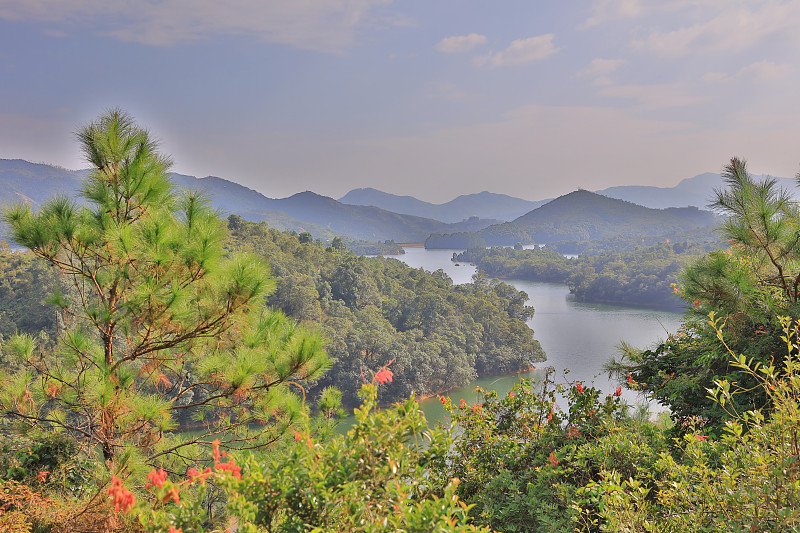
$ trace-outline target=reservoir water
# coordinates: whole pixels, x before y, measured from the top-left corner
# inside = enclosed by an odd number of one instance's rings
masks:
[[[537,364],[532,376],[528,374],[479,379],[465,387],[451,391],[448,395],[457,403],[462,398],[470,404],[478,395],[473,392],[476,386],[496,390],[503,395],[523,377],[534,377],[546,367],[554,368],[556,381],[582,381],[612,393],[617,386],[617,382],[611,382],[602,371],[603,364],[611,358],[618,355],[618,345],[623,341],[641,348],[653,346],[678,329],[682,315],[675,312],[576,302],[565,285],[517,280],[503,280],[526,293],[530,298],[528,304],[535,308],[534,316],[529,323],[547,356],[547,362]],[[462,250],[426,250],[422,248],[409,248],[404,255],[394,256],[412,267],[433,271],[442,268],[457,284],[470,282],[477,268],[467,263],[457,264],[451,261],[453,253]],[[434,423],[445,415],[441,404],[434,398],[420,402],[430,422]],[[624,399],[630,403],[641,401],[634,392],[625,391]]]

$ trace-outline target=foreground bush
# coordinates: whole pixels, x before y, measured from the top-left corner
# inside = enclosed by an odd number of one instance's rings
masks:
[[[722,437],[715,439],[695,432],[679,439],[675,453],[662,453],[655,465],[650,486],[618,472],[606,472],[604,481],[597,486],[601,489],[607,531],[641,532],[658,531],[734,532],[800,531],[800,359],[798,353],[800,338],[797,321],[782,318],[787,355],[781,368],[761,364],[744,356],[731,354],[731,365],[757,382],[769,399],[770,411],[736,412],[732,400],[738,393],[750,394],[735,383],[720,380],[708,394],[730,417]],[[722,342],[722,324],[711,316],[710,325],[716,329]]]
[[[475,506],[469,512],[476,521],[499,531],[553,531],[596,530],[599,514],[597,497],[585,486],[602,479],[601,472],[618,471],[635,477],[652,466],[664,444],[661,430],[652,424],[637,422],[626,416],[626,406],[621,400],[621,388],[604,397],[599,390],[579,383],[558,386],[547,379],[542,385],[524,381],[500,399],[494,391],[483,391],[483,401],[472,405],[461,402],[458,406],[443,398],[443,402],[463,431],[447,459],[442,477],[456,477],[462,480],[456,492],[466,502]],[[568,407],[562,410],[558,404],[565,401]]]
[[[114,482],[108,492],[119,513],[138,517],[146,531],[170,533],[221,530],[234,525],[239,532],[274,531],[325,531],[360,532],[383,531],[440,532],[490,531],[467,524],[469,507],[455,495],[459,480],[443,480],[437,477],[452,441],[451,432],[443,429],[429,430],[424,415],[413,398],[382,410],[376,410],[377,383],[391,381],[391,372],[384,368],[375,375],[375,382],[363,385],[361,395],[364,403],[356,412],[356,424],[345,434],[320,443],[306,432],[296,431],[294,445],[287,453],[260,461],[250,458],[241,464],[214,444],[214,466],[202,471],[191,468],[185,480],[171,480],[164,471],[152,471],[148,478],[147,495],[136,496],[120,481]],[[209,488],[213,483],[221,490],[227,501],[227,518],[224,524],[213,525],[204,505]]]

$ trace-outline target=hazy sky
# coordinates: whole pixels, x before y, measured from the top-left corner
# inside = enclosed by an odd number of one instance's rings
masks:
[[[174,0],[0,0],[0,156],[84,168],[73,132],[109,107],[123,107],[162,140],[163,150],[173,156],[176,172],[200,176],[215,175],[241,183],[274,198],[309,189],[336,198],[355,187],[371,187],[441,203],[461,194],[490,190],[533,200],[557,196],[580,187],[593,190],[615,185],[638,184],[673,186],[683,178],[718,169],[733,155],[747,158],[753,172],[789,177],[800,169],[800,0]]]

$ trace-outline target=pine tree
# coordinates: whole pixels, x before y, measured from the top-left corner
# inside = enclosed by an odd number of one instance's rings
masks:
[[[0,377],[0,410],[3,424],[21,432],[65,432],[83,444],[86,452],[99,454],[112,471],[144,464],[176,468],[208,454],[192,446],[218,438],[245,449],[264,447],[278,439],[294,421],[305,415],[300,381],[316,379],[326,368],[327,362],[320,338],[279,313],[265,308],[265,298],[275,289],[266,266],[252,255],[223,256],[225,227],[203,197],[193,192],[176,192],[167,176],[171,161],[159,153],[157,142],[126,113],[114,108],[76,133],[82,149],[93,168],[82,189],[83,204],[56,196],[37,212],[20,203],[3,214],[15,240],[57,268],[67,288],[52,298],[67,324],[55,351],[38,350],[32,337],[16,336],[4,345],[5,356],[14,360]]]

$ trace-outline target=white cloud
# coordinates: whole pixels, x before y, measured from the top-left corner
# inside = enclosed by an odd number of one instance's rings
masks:
[[[523,39],[513,41],[506,49],[496,53],[480,56],[475,59],[476,64],[480,66],[487,65],[493,67],[512,66],[545,59],[555,54],[558,50],[553,43],[554,34],[546,34],[544,35]]]
[[[643,9],[641,0],[597,0],[592,7],[592,15],[584,23],[581,27],[586,28],[598,25],[609,20],[620,18],[630,18],[638,16],[642,13]]]
[[[620,67],[626,64],[628,62],[623,59],[613,59],[595,58],[590,63],[588,67],[581,71],[581,74],[587,76],[592,77],[607,76],[616,71]]]
[[[779,64],[768,61],[759,61],[745,67],[740,70],[737,76],[741,78],[748,79],[755,83],[772,83],[780,81],[788,76],[793,70],[792,66],[788,64]]]
[[[122,40],[152,45],[166,45],[203,38],[209,35],[253,35],[265,41],[289,45],[298,48],[329,52],[339,52],[355,42],[359,29],[368,24],[385,23],[375,12],[376,8],[389,4],[392,0],[232,0],[224,2],[217,0],[164,0],[156,2],[132,2],[125,0],[0,0],[0,19],[44,22],[58,25],[60,29],[91,30]],[[406,25],[405,19],[388,23]]]
[[[456,36],[444,38],[438,43],[434,47],[437,51],[445,53],[461,53],[470,51],[479,46],[488,43],[486,36],[474,33],[471,33],[463,36]]]
[[[794,37],[800,17],[800,1],[792,0],[785,2],[774,0],[729,3],[725,7],[715,11],[715,15],[677,29],[665,31],[653,31],[646,37],[633,42],[637,47],[649,50],[666,57],[678,57],[711,51],[735,52],[752,47],[769,37],[783,33]]]
[[[743,80],[759,84],[769,84],[778,82],[784,79],[792,73],[793,67],[788,64],[780,64],[769,61],[759,61],[746,66],[741,69],[733,75],[729,75],[718,72],[712,72],[708,73],[702,77],[702,81],[706,83],[721,83],[739,80]]]
[[[748,3],[757,4],[763,3],[763,0],[738,0],[734,2],[729,0],[594,0],[590,9],[591,15],[579,28],[584,29],[617,20],[641,18],[663,15],[680,11],[688,11],[694,13],[706,11],[715,12],[728,8],[736,4],[744,4]]]

